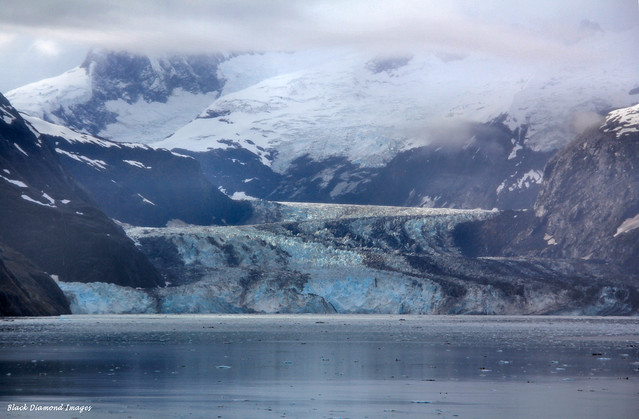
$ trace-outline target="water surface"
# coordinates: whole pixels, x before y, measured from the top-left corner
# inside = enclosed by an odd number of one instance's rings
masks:
[[[0,320],[0,417],[107,418],[276,418],[287,417],[330,418],[410,418],[414,417],[477,418],[633,418],[639,416],[639,318],[467,316],[311,315],[167,315],[81,316],[75,315],[47,318]],[[91,406],[91,411],[28,411],[32,408],[52,406]],[[7,410],[11,406],[27,406],[27,411]]]

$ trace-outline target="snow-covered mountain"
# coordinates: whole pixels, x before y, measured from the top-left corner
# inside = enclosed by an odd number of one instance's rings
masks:
[[[490,121],[503,114],[509,115],[506,122],[513,130],[521,125],[528,125],[527,144],[538,150],[556,149],[566,144],[576,133],[572,123],[577,114],[589,112],[600,113],[612,107],[630,104],[633,99],[627,94],[637,83],[634,70],[638,62],[621,63],[616,74],[609,74],[608,66],[583,66],[576,64],[551,71],[476,55],[452,58],[435,54],[426,54],[389,58],[373,57],[358,53],[343,53],[320,65],[267,79],[241,90],[221,96],[191,122],[160,143],[162,147],[205,151],[211,148],[228,148],[235,144],[252,151],[278,172],[284,171],[296,157],[307,154],[315,161],[335,156],[345,156],[354,163],[368,167],[381,166],[400,151],[424,145],[446,145],[463,146],[472,136],[465,132],[465,123]],[[261,56],[254,56],[254,66],[259,66]]]
[[[154,58],[106,51],[92,52],[81,66],[61,76],[13,90],[7,95],[20,110],[37,117],[118,141],[139,141],[189,154],[199,160],[207,177],[229,195],[269,199],[435,206],[521,208],[531,206],[542,180],[543,167],[551,152],[566,145],[579,132],[609,110],[636,103],[638,56],[629,53],[639,41],[639,31],[618,32],[591,31],[575,43],[572,57],[560,57],[553,63],[522,59],[515,60],[479,52],[465,55],[425,51],[410,53],[377,55],[365,52],[341,49],[284,53],[260,53],[191,57]],[[470,169],[465,179],[443,169],[444,159]],[[482,191],[451,193],[469,177],[476,180]],[[398,174],[396,168],[406,165],[420,168],[414,176]],[[393,189],[399,182],[403,187],[391,197],[381,199],[378,190]],[[485,128],[497,125],[498,129],[487,137]],[[474,158],[475,151],[490,158]],[[438,158],[438,152],[448,155],[445,159]]]
[[[223,57],[215,55],[208,56],[152,57],[134,55],[129,53],[98,50],[90,52],[81,65],[58,76],[27,85],[7,93],[7,98],[21,111],[49,122],[117,141],[146,143],[160,140],[188,122],[219,95],[223,83],[217,78],[216,67]]]

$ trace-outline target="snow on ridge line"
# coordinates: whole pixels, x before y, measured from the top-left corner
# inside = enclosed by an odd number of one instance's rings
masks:
[[[612,111],[607,115],[604,123],[600,128],[605,132],[615,132],[618,139],[626,134],[639,132],[639,104],[633,106]]]
[[[43,134],[55,137],[59,137],[64,139],[71,143],[83,143],[92,144],[106,148],[124,148],[150,150],[155,150],[168,152],[177,157],[192,159],[192,157],[177,153],[169,150],[165,148],[155,147],[151,145],[129,142],[120,142],[111,140],[107,140],[99,138],[87,133],[80,132],[70,128],[45,121],[35,116],[21,112],[22,117],[37,131],[36,135]]]
[[[91,96],[91,77],[85,69],[78,66],[57,76],[45,79],[11,90],[5,95],[15,108],[33,114],[38,114],[41,112],[45,114],[51,114],[56,109],[61,106],[70,105],[78,102],[84,100],[88,101]]]

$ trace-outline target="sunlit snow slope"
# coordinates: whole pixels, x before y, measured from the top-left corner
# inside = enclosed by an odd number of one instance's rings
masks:
[[[307,153],[316,161],[332,156],[347,156],[350,161],[366,166],[381,166],[403,149],[430,144],[463,146],[471,135],[464,132],[464,122],[487,122],[503,114],[508,114],[507,122],[511,129],[523,124],[528,126],[526,143],[534,149],[550,150],[564,146],[582,127],[583,120],[592,113],[603,113],[611,108],[630,105],[637,99],[627,93],[637,84],[635,69],[639,67],[639,60],[632,54],[616,54],[605,46],[614,41],[619,49],[637,42],[637,33],[617,34],[601,34],[581,40],[584,52],[571,63],[559,59],[556,65],[540,64],[533,61],[524,64],[477,54],[454,56],[430,53],[385,57],[376,57],[359,53],[337,52],[320,64],[314,63],[305,68],[265,79],[241,90],[225,93],[194,120],[158,144],[168,148],[176,147],[198,151],[239,146],[252,151],[277,171],[285,170],[293,159]],[[268,54],[232,58],[220,65],[219,72],[230,79],[239,66],[233,62],[241,59],[244,66],[253,61],[252,67],[259,67]],[[593,50],[610,57],[589,57]]]

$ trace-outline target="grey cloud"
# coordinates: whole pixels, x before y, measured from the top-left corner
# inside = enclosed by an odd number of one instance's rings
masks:
[[[28,3],[0,0],[0,24],[7,31],[15,31],[70,42],[82,42],[109,47],[145,50],[188,50],[201,52],[227,50],[283,50],[350,45],[368,48],[396,50],[400,48],[441,48],[458,52],[482,50],[486,52],[512,56],[516,59],[560,56],[570,52],[564,41],[577,24],[564,24],[577,16],[581,19],[602,19],[608,27],[627,25],[636,9],[635,0],[581,0],[521,2],[489,0],[478,1],[460,0],[443,2],[432,0],[367,1],[307,0],[217,0],[213,1],[155,0],[47,0],[33,0]]]
[[[147,53],[192,53],[312,49],[336,47],[353,47],[371,50],[376,54],[406,54],[426,50],[450,56],[463,56],[476,51],[525,62],[540,61],[543,65],[566,62],[600,60],[605,51],[583,51],[574,42],[584,35],[578,24],[585,19],[597,23],[606,31],[623,30],[639,22],[636,0],[546,0],[526,1],[504,0],[187,0],[32,0],[28,1],[0,0],[0,88],[11,88],[42,77],[42,73],[35,74],[35,68],[54,70],[51,56],[45,64],[42,57],[32,57],[24,46],[39,40],[58,42],[62,55],[77,58],[65,62],[68,68],[78,64],[77,51],[100,47]]]

